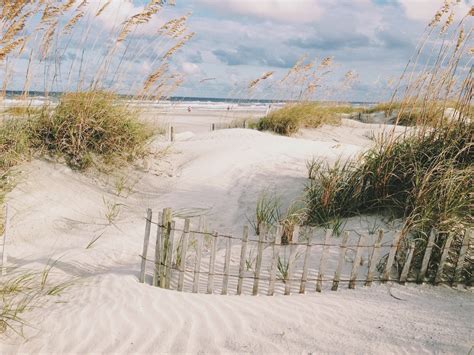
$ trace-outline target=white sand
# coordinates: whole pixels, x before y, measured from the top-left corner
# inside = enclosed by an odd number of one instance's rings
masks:
[[[385,127],[345,121],[342,126],[302,132],[300,138],[289,138],[243,129],[206,132],[216,115],[200,117],[200,125],[184,121],[177,131],[177,140],[163,157],[149,160],[141,170],[130,170],[128,180],[136,182],[129,197],[116,197],[115,177],[105,180],[77,174],[62,165],[39,161],[24,165],[24,179],[8,197],[12,213],[10,238],[7,245],[10,266],[41,270],[48,261],[58,259],[55,277],[74,278],[77,282],[61,297],[50,297],[46,306],[27,314],[27,320],[37,328],[26,328],[27,340],[5,337],[0,345],[0,353],[136,353],[181,352],[291,353],[314,352],[349,353],[467,353],[472,346],[474,299],[471,291],[450,289],[445,287],[383,285],[313,294],[314,285],[308,285],[311,294],[270,297],[199,295],[159,289],[137,282],[144,226],[143,217],[147,206],[156,211],[170,206],[182,214],[205,213],[212,228],[223,232],[238,233],[253,209],[259,192],[269,187],[277,191],[287,203],[302,193],[306,179],[305,161],[314,156],[332,161],[356,155],[371,144],[370,135]],[[106,204],[120,204],[120,214],[110,226],[105,218]],[[153,145],[161,152],[169,143],[157,142]],[[102,235],[91,248],[86,249],[87,244],[98,235]]]

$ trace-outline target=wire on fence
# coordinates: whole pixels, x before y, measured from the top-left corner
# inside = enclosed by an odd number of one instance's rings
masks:
[[[194,230],[189,230],[188,233],[202,235],[214,238],[225,238],[242,241],[242,237],[237,237],[230,235],[220,234],[216,234],[212,232],[206,232]],[[318,243],[312,243],[308,244],[307,242],[292,242],[288,244],[280,244],[283,246],[289,245],[300,246],[318,246],[339,247],[342,245],[338,244],[327,244],[322,242]],[[260,241],[255,239],[253,240],[249,239],[248,242],[267,245],[273,245],[275,241]],[[353,244],[347,244],[346,247],[351,248],[362,247],[360,248],[369,247],[374,247],[374,244],[363,245]],[[381,244],[381,246],[386,247],[392,247],[397,245],[391,244],[386,244],[392,242],[386,242]],[[160,228],[169,228],[166,226],[152,221],[148,221],[156,225]],[[172,228],[173,231],[178,232],[185,232],[184,229],[176,228]]]

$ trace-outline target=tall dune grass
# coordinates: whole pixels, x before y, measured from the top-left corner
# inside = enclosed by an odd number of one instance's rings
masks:
[[[43,92],[47,98],[51,92],[64,92],[57,107],[33,107],[26,104],[15,108],[6,108],[0,121],[0,206],[6,193],[12,185],[11,171],[13,167],[33,154],[43,153],[63,157],[69,166],[78,169],[85,169],[98,159],[102,163],[138,157],[144,152],[146,142],[153,131],[137,120],[137,112],[118,100],[116,94],[127,94],[129,98],[143,100],[167,97],[183,80],[182,74],[171,70],[169,65],[172,58],[193,36],[186,28],[187,15],[160,22],[154,22],[173,1],[161,0],[150,0],[133,13],[115,23],[110,23],[104,18],[118,2],[91,2],[80,0],[56,1],[18,1],[6,0],[0,7],[0,75],[2,81],[0,99],[4,97],[7,90],[21,88],[21,98],[27,100],[31,90]],[[136,72],[136,62],[142,62],[147,71]]]
[[[472,211],[474,191],[472,180],[474,173],[474,158],[473,149],[474,127],[472,119],[472,94],[474,90],[473,68],[470,63],[468,43],[472,35],[472,26],[466,32],[464,27],[472,23],[473,9],[450,31],[446,30],[450,18],[449,13],[454,10],[455,4],[447,2],[428,28],[428,36],[422,40],[419,51],[410,62],[415,67],[408,67],[401,81],[407,76],[407,81],[400,86],[401,97],[394,95],[392,108],[397,107],[396,123],[401,123],[406,115],[414,114],[416,106],[416,128],[398,137],[393,130],[357,161],[341,162],[333,166],[311,164],[310,181],[307,191],[309,224],[325,224],[329,219],[372,213],[387,214],[404,220],[402,244],[397,255],[398,264],[403,265],[408,244],[413,240],[418,247],[413,263],[420,264],[422,256],[421,252],[426,244],[430,231],[435,228],[439,233],[434,253],[429,266],[429,274],[433,276],[445,241],[449,235],[454,236],[454,247],[459,248],[464,231],[473,227]],[[416,66],[422,49],[427,43],[442,47],[434,51],[439,56]],[[471,263],[462,275],[468,283],[472,280],[473,266]],[[446,120],[445,109],[448,105],[454,107],[454,113]],[[451,273],[455,260],[451,259],[446,272]]]
[[[31,139],[31,146],[37,150],[44,151],[52,155],[58,155],[64,157],[68,165],[77,169],[84,169],[91,165],[95,158],[99,158],[104,162],[111,162],[118,159],[132,160],[145,152],[146,141],[153,135],[153,129],[138,120],[137,112],[117,102],[116,95],[105,92],[87,92],[85,93],[69,93],[62,96],[57,107],[52,111],[44,111],[34,119],[29,120]]]
[[[278,134],[290,136],[295,133],[301,128],[317,128],[324,124],[333,125],[339,125],[341,121],[341,114],[357,112],[359,110],[349,106],[337,105],[324,105],[312,102],[299,102],[297,103],[291,103],[281,108],[270,113],[258,121],[257,126],[258,130],[265,130],[272,131]]]

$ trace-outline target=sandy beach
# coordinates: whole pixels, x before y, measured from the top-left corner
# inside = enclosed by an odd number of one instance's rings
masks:
[[[183,107],[163,112],[148,110],[143,118],[173,125],[176,130],[176,142],[170,143],[162,135],[151,143],[154,154],[139,164],[108,176],[78,173],[61,164],[44,160],[34,160],[21,166],[20,182],[7,198],[10,210],[10,226],[7,244],[8,266],[39,271],[55,260],[52,277],[58,280],[69,280],[73,283],[61,296],[49,297],[45,304],[28,314],[25,339],[18,337],[1,339],[0,350],[2,354],[29,353],[314,353],[327,352],[350,353],[468,353],[472,348],[474,298],[470,290],[418,285],[376,285],[349,290],[344,285],[336,292],[327,291],[317,294],[282,296],[228,296],[182,293],[138,283],[145,213],[146,207],[158,211],[168,206],[182,214],[205,214],[211,229],[238,234],[253,212],[258,195],[265,189],[277,190],[285,204],[302,194],[306,181],[306,161],[314,156],[332,163],[340,158],[354,157],[373,143],[372,137],[392,127],[343,119],[341,126],[302,130],[297,137],[286,137],[247,129],[209,130],[212,123],[227,122],[250,115],[262,115],[261,109],[231,114],[226,109],[210,110],[194,108],[190,113]],[[106,219],[107,208],[111,203],[120,207],[112,223]],[[126,181],[127,193],[117,193],[117,180]],[[99,235],[91,247],[87,245]]]

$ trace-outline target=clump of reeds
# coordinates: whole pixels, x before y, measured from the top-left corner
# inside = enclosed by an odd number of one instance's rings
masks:
[[[91,91],[93,92],[69,93],[62,96],[57,107],[51,112],[46,111],[30,121],[31,137],[31,143],[33,147],[54,156],[63,156],[70,167],[77,169],[88,168],[95,159],[100,159],[106,163],[115,161],[119,159],[132,160],[145,152],[145,146],[148,140],[153,133],[152,129],[138,120],[137,113],[120,103],[115,95],[107,92]]]
[[[285,135],[291,135],[295,133],[301,128],[317,128],[324,124],[337,125],[341,123],[341,114],[351,113],[357,110],[349,106],[332,106],[309,102],[301,102],[299,103],[292,103],[270,113],[258,121],[257,126],[258,130],[265,130],[272,131],[278,134]]]
[[[38,272],[15,269],[9,270],[9,275],[0,277],[0,334],[16,333],[18,335],[23,336],[24,327],[33,326],[26,320],[25,316],[28,312],[42,306],[47,302],[47,298],[60,296],[66,289],[72,285],[72,281],[61,281],[55,282],[51,281],[51,272],[55,263],[47,265],[42,271]]]
[[[460,239],[464,232],[473,227],[472,212],[474,189],[472,178],[474,171],[474,156],[473,152],[474,124],[472,120],[472,93],[474,89],[473,67],[457,72],[462,63],[462,54],[468,50],[459,44],[459,33],[463,31],[463,25],[468,17],[464,17],[452,35],[453,41],[441,41],[440,58],[435,59],[432,67],[426,64],[429,69],[418,77],[411,74],[401,99],[392,105],[398,109],[396,124],[406,119],[418,127],[398,137],[394,131],[379,141],[376,145],[357,160],[330,166],[313,163],[309,164],[309,176],[311,180],[307,190],[308,220],[310,224],[324,224],[330,219],[371,213],[386,214],[403,219],[402,240],[397,256],[397,263],[403,265],[409,243],[414,240],[418,248],[413,260],[414,266],[421,263],[423,249],[432,228],[439,232],[428,272],[431,276],[439,263],[440,252],[448,236],[454,236],[454,247],[460,248]],[[454,107],[454,113],[448,120],[444,112],[447,106]],[[464,278],[470,281],[473,271],[472,265],[465,270]],[[454,265],[456,260],[449,260],[448,265]],[[437,22],[445,28],[444,23],[438,18]],[[441,36],[445,36],[446,29],[442,29]],[[461,83],[456,88],[454,82]],[[472,16],[473,11],[466,16]]]
[[[254,217],[248,219],[257,236],[261,234],[263,228],[271,228],[280,225],[282,230],[281,240],[282,244],[287,244],[292,241],[293,234],[295,226],[304,224],[306,217],[306,207],[302,201],[296,201],[292,203],[285,209],[283,208],[281,200],[276,194],[265,191],[260,194],[257,200]]]

